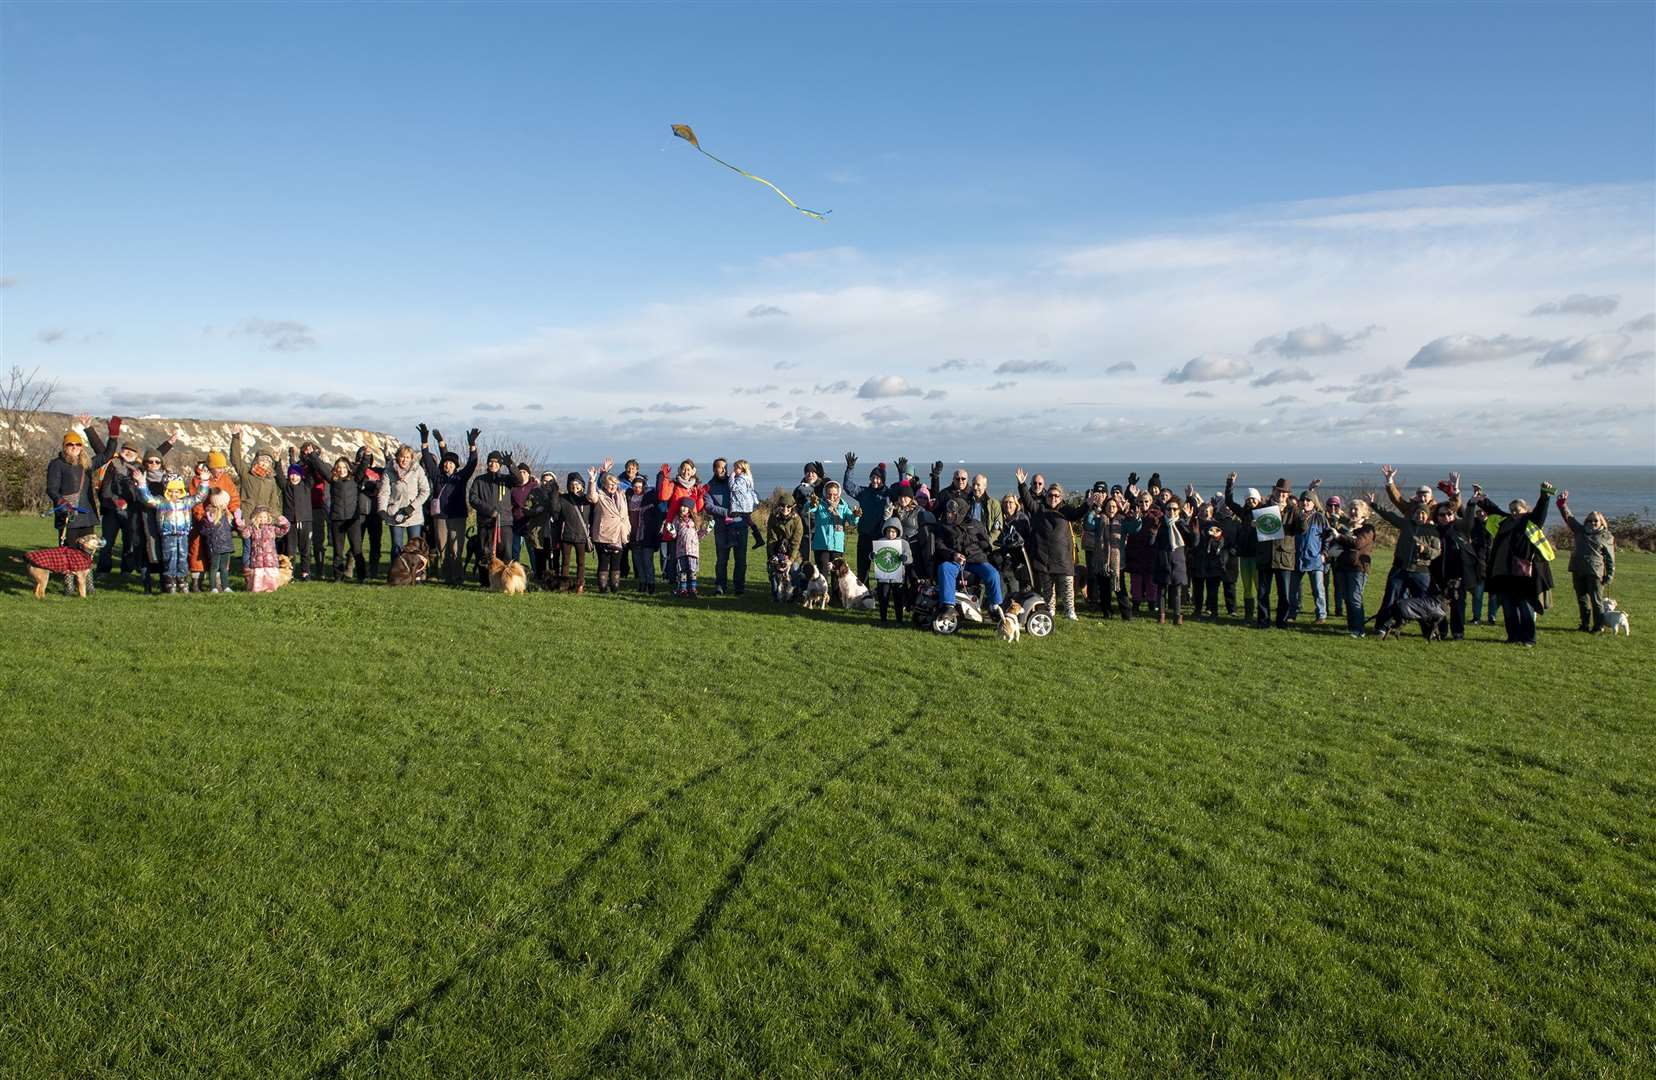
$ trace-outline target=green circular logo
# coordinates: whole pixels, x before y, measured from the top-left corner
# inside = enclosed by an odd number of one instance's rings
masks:
[[[885,573],[894,573],[900,570],[902,564],[900,550],[896,548],[880,548],[873,551],[872,560],[876,568]]]
[[[1258,529],[1262,532],[1272,533],[1279,531],[1282,527],[1282,522],[1280,514],[1274,510],[1256,513],[1255,520]]]

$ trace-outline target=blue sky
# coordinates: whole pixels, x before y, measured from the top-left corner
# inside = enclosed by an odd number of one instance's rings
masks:
[[[54,371],[89,410],[356,423],[401,430],[424,416],[456,430],[474,422],[575,459],[612,453],[809,457],[860,444],[947,455],[961,444],[1070,460],[1137,458],[1374,458],[1446,439],[1469,460],[1656,461],[1650,313],[1656,304],[1656,8],[1646,4],[1390,6],[134,5],[8,4],[0,11],[5,359]],[[835,212],[816,223],[669,136],[672,121],[692,122],[708,149],[775,181],[803,205]],[[1536,426],[1553,431],[1555,452],[1536,453]]]

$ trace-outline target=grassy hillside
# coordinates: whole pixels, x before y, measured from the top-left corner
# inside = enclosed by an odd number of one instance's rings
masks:
[[[1198,1071],[1228,1074],[1648,1075],[1656,1066],[1656,742],[1648,711],[1656,556],[1628,555],[1613,591],[1635,617],[1631,640],[1577,635],[1572,599],[1543,619],[1539,649],[1511,649],[1487,627],[1460,643],[1352,641],[1337,629],[1084,622],[1011,648],[977,628],[950,640],[852,615],[772,608],[767,597],[671,599],[308,585],[270,596],[152,598],[110,589],[88,602],[26,598],[14,555],[48,539],[41,519],[0,519],[0,617],[8,652],[0,682],[0,1071],[21,1075],[337,1075],[1100,1076]]]

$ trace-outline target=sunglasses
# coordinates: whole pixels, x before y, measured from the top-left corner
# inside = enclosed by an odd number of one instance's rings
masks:
[[[158,458],[149,458],[144,461],[144,464],[148,466],[153,466],[160,467],[164,462]]]

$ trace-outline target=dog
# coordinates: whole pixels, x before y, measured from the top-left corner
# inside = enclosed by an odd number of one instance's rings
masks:
[[[828,605],[830,589],[828,581],[813,563],[804,564],[806,579],[803,589],[804,608],[825,611]]]
[[[516,562],[507,563],[497,557],[490,560],[489,568],[490,588],[494,591],[509,595],[526,593],[527,575],[523,566]]]
[[[34,583],[33,594],[36,599],[44,599],[46,588],[53,573],[62,573],[81,599],[87,597],[87,583],[93,568],[93,554],[104,545],[102,539],[94,534],[87,534],[74,544],[26,552],[24,558],[29,575]]]
[[[1605,598],[1602,603],[1602,616],[1605,626],[1614,634],[1625,634],[1630,637],[1630,618],[1627,612],[1620,610],[1616,600],[1609,598]]]
[[[876,597],[857,577],[843,558],[836,558],[831,565],[835,589],[845,610],[873,611],[877,604]]]
[[[1022,626],[1019,616],[1023,609],[1016,601],[1010,601],[1004,609],[999,624],[999,636],[1009,644],[1018,642],[1021,638]]]
[[[392,586],[408,586],[423,583],[426,579],[429,562],[429,550],[422,537],[412,537],[405,543],[392,563],[387,576],[387,585]]]
[[[1382,639],[1395,636],[1404,623],[1412,619],[1418,621],[1424,640],[1447,640],[1448,616],[1447,604],[1442,596],[1434,594],[1422,597],[1406,597],[1395,602],[1389,614],[1389,622],[1381,626],[1379,635]]]
[[[293,578],[293,567],[291,558],[282,554],[278,559],[276,586],[279,589],[290,583]]]
[[[795,591],[794,574],[790,557],[785,553],[778,553],[769,559],[769,572],[774,601],[785,604],[793,599]]]

